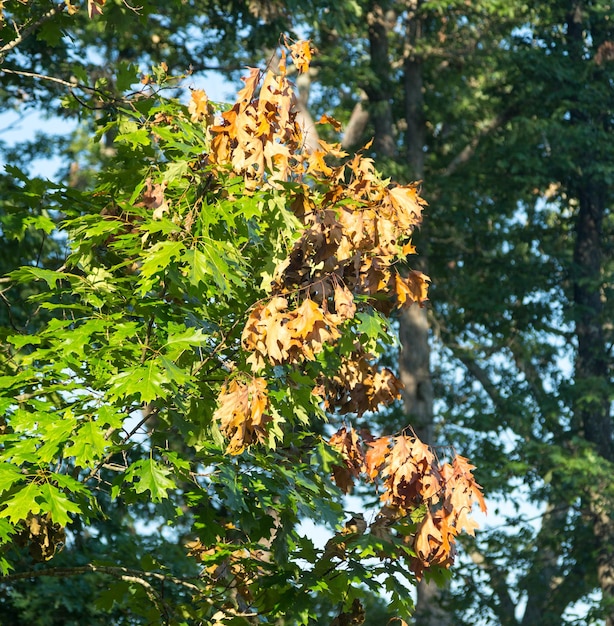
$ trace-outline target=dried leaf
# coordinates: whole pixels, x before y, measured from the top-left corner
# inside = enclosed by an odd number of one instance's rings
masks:
[[[190,113],[192,122],[197,122],[208,119],[212,112],[209,103],[209,99],[204,90],[196,89],[191,92],[190,102],[188,104],[188,112]]]

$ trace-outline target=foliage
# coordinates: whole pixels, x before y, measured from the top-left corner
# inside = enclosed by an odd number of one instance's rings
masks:
[[[99,117],[99,138],[112,134],[114,147],[93,191],[56,187],[52,207],[63,219],[55,238],[66,237],[71,251],[59,269],[27,264],[9,274],[15,284],[44,286],[29,298],[46,317],[38,329],[8,336],[1,382],[0,531],[4,585],[45,575],[109,577],[116,584],[95,599],[96,608],[110,611],[120,623],[277,623],[280,618],[302,625],[324,618],[313,611],[323,600],[342,616],[363,616],[363,587],[389,589],[393,609],[405,617],[413,604],[408,587],[426,571],[441,572],[452,564],[454,539],[463,528],[472,534],[475,524],[467,517],[475,500],[485,506],[466,459],[456,456],[444,465],[411,432],[377,438],[365,434],[366,454],[355,439],[338,449],[345,427],[329,438],[330,427],[396,400],[400,383],[377,363],[389,339],[387,315],[393,310],[425,303],[428,278],[419,272],[400,273],[398,264],[414,251],[410,237],[420,221],[423,204],[415,185],[399,186],[382,179],[369,158],[321,141],[319,151],[306,151],[282,49],[279,72],[251,70],[234,106],[218,112],[201,90],[193,90],[188,107],[159,95],[167,74],[164,67],[143,79],[143,88]],[[343,523],[344,472],[383,484],[382,507],[369,522]],[[103,536],[109,548],[100,555],[81,547],[93,559],[57,568],[25,567],[24,547],[36,564],[61,558],[63,545],[82,540],[82,525]],[[114,551],[118,538],[105,527],[133,512],[134,528],[144,535],[132,554]],[[305,517],[337,529],[323,550],[299,529]],[[298,72],[307,71],[312,49],[303,41],[287,45]],[[161,537],[139,528],[139,522],[159,524]],[[95,20],[104,3],[91,1],[88,14]]]

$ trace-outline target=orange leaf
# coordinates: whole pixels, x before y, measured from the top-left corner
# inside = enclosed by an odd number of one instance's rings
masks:
[[[299,338],[304,339],[311,333],[318,322],[324,322],[324,315],[322,311],[316,303],[310,299],[306,299],[298,309],[293,312],[293,317],[287,322],[287,328]]]
[[[107,0],[88,0],[88,15],[90,19],[97,15],[102,15],[102,8]]]
[[[334,300],[336,313],[340,320],[343,321],[353,318],[356,312],[356,307],[352,293],[344,286],[336,284],[334,290]]]
[[[365,455],[366,467],[366,473],[372,481],[378,474],[381,468],[385,463],[390,453],[390,439],[387,437],[380,437],[371,442],[367,443],[369,447]]]
[[[393,207],[396,209],[398,224],[403,231],[407,231],[418,225],[421,220],[422,208],[425,203],[418,195],[418,190],[416,185],[409,186],[400,186],[387,190]]]
[[[191,91],[191,97],[188,106],[188,112],[190,113],[192,122],[197,122],[205,118],[210,114],[209,105],[209,100],[204,90],[196,89]]]
[[[422,306],[428,299],[428,286],[431,279],[421,272],[413,270],[409,272],[408,276],[404,278],[399,274],[395,274],[394,281],[394,286],[397,298],[397,307],[409,306],[416,302]]]
[[[246,85],[237,93],[237,103],[239,104],[240,110],[244,110],[252,100],[254,96],[256,88],[260,79],[261,73],[259,69],[255,68],[248,68],[250,73],[249,76],[243,77],[241,79]]]
[[[333,127],[335,131],[339,132],[343,129],[341,123],[331,116],[327,114],[322,114],[320,118],[315,124],[328,124]]]
[[[419,525],[417,530],[414,545],[416,553],[425,565],[429,565],[433,555],[433,551],[436,550],[443,540],[441,531],[435,524],[429,510],[426,515]]]

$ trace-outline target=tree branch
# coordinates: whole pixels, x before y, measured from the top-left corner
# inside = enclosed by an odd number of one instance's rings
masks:
[[[499,619],[502,626],[516,626],[518,623],[515,617],[515,605],[509,591],[505,573],[496,564],[491,561],[487,560],[481,552],[475,548],[470,553],[470,557],[474,563],[488,575],[491,586],[499,601],[498,605],[493,608]]]
[[[65,10],[67,6],[63,1],[55,6],[37,20],[24,28],[21,33],[16,27],[17,37],[0,48],[0,62],[3,61],[6,54],[18,46],[36,29],[51,18]]]
[[[350,118],[345,128],[341,143],[342,147],[345,149],[358,145],[362,138],[369,118],[369,112],[367,107],[365,106],[368,102],[367,94],[361,90],[360,99],[353,108]]]
[[[470,355],[470,351],[455,343],[451,343],[443,342],[451,351],[454,357],[458,359],[481,386],[495,406],[499,408],[503,407],[505,403],[497,387],[492,381],[485,370],[479,365],[474,357]]]
[[[151,584],[145,579],[154,579],[163,582],[169,582],[186,588],[195,592],[202,593],[202,589],[198,586],[186,579],[156,572],[146,572],[127,568],[119,566],[104,566],[91,564],[87,564],[83,566],[69,567],[61,567],[13,573],[0,576],[0,584],[18,580],[31,579],[45,577],[60,577],[77,576],[89,573],[99,573],[108,575],[119,579],[132,581],[141,584],[145,583],[151,589]]]

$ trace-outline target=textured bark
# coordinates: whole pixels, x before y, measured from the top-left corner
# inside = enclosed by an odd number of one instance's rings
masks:
[[[560,565],[561,541],[569,508],[565,506],[549,504],[542,518],[542,525],[536,541],[540,553],[539,566],[534,571],[530,572],[525,581],[528,592],[527,604],[521,622],[521,626],[557,626],[561,623],[562,614],[566,607],[566,602],[556,602],[557,596],[556,590],[564,580],[564,573]]]
[[[589,180],[578,194],[579,208],[575,230],[576,237],[574,253],[574,302],[576,313],[576,333],[578,348],[575,366],[575,376],[576,386],[579,391],[575,409],[576,418],[587,441],[594,445],[597,452],[606,462],[613,463],[614,459],[611,406],[609,396],[608,354],[603,330],[602,273],[603,240],[602,225],[605,209],[605,195],[597,184],[591,184]],[[597,483],[590,494],[588,506],[596,544],[596,556],[597,576],[606,609],[606,626],[614,626],[614,518],[611,501],[603,496],[606,485]]]
[[[407,125],[406,138],[407,161],[410,167],[412,176],[417,179],[422,179],[424,175],[424,149],[426,141],[426,129],[424,109],[423,86],[423,71],[422,60],[415,52],[416,45],[422,35],[422,20],[417,16],[420,0],[411,0],[406,26],[407,50],[404,67],[405,116]]]
[[[303,133],[305,148],[308,153],[312,153],[319,148],[319,136],[317,128],[309,110],[308,104],[311,87],[311,77],[309,73],[305,73],[296,77],[296,83],[299,93],[296,101],[297,117],[296,119]]]
[[[354,107],[347,125],[346,125],[341,143],[343,148],[351,149],[359,145],[363,139],[366,127],[369,119],[368,102],[368,98],[366,93],[362,91],[360,101]]]
[[[382,7],[375,3],[367,15],[369,45],[370,49],[370,63],[374,80],[364,87],[369,99],[369,111],[374,127],[374,150],[378,155],[386,157],[394,157],[396,153],[396,144],[393,129],[392,114],[390,98],[390,62],[388,44],[388,30],[395,24],[392,15],[386,15]]]
[[[604,304],[602,298],[604,237],[602,228],[607,206],[607,181],[602,181],[599,173],[573,178],[569,186],[579,205],[575,226],[574,262],[572,275],[577,351],[575,366],[575,384],[577,391],[574,410],[576,421],[584,437],[607,463],[614,463],[614,448],[610,394],[609,359],[604,330]],[[605,482],[611,480],[611,476],[595,483],[588,494],[588,515],[592,522],[598,583],[602,593],[606,626],[614,626],[614,518],[612,502],[605,495]],[[567,18],[567,43],[570,56],[578,63],[583,62],[585,25],[582,0],[573,0]],[[598,118],[589,115],[580,108],[571,111],[571,121],[578,124],[599,123]],[[609,126],[610,111],[604,110],[601,122]],[[588,150],[585,166],[590,171],[593,156]],[[590,37],[599,39],[601,34],[593,30]]]

